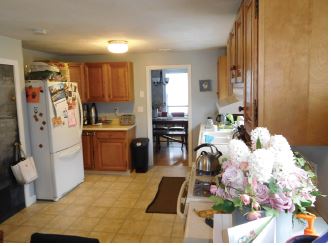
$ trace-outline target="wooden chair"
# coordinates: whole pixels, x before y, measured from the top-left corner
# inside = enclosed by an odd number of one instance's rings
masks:
[[[172,132],[176,132],[178,133],[174,135],[176,135],[180,137],[181,137],[182,146],[183,148],[183,144],[187,144],[185,142],[185,128],[183,126],[179,126],[173,125],[175,126],[169,127],[169,131]],[[184,117],[185,115],[185,113],[183,112],[173,112],[171,113],[172,117]],[[169,140],[167,143],[169,147]],[[184,131],[184,135],[183,133]]]
[[[168,112],[161,112],[161,117],[167,117],[168,116]]]
[[[160,138],[166,135],[168,131],[168,128],[166,127],[154,127],[153,130],[153,137],[155,141],[156,145],[156,149],[159,150],[160,150],[161,146],[161,142]]]

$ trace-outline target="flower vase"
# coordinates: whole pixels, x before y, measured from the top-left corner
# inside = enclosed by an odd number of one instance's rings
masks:
[[[250,210],[249,208],[243,207],[243,209],[242,211],[238,209],[235,209],[232,214],[232,225],[233,227],[239,225],[249,222],[247,219],[245,214],[249,212]]]
[[[280,212],[278,216],[276,218],[276,242],[279,243],[284,243],[289,239],[292,237],[293,232],[293,225],[292,218],[293,214],[289,212],[288,213],[282,212]]]

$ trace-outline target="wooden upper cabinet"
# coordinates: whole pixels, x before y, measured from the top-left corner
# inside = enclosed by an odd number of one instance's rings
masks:
[[[68,66],[69,66],[70,80],[72,82],[76,82],[78,85],[78,89],[80,96],[82,102],[86,102],[86,100],[87,100],[85,87],[86,87],[85,83],[84,68],[84,64],[82,63],[69,63]]]
[[[108,72],[108,99],[111,101],[132,101],[133,99],[133,68],[132,63],[128,62],[114,62],[107,64]]]
[[[219,101],[220,101],[228,97],[230,93],[230,89],[229,88],[230,84],[228,79],[227,62],[228,57],[226,56],[220,56],[218,60],[218,70],[217,74],[218,78],[218,87],[217,92]]]
[[[259,69],[258,88],[259,92],[258,119],[259,125],[267,127],[271,133],[285,135],[290,145],[328,145],[328,0],[301,0],[281,1],[259,0],[259,38],[258,42],[259,50]]]
[[[241,6],[237,15],[235,23],[235,57],[236,79],[235,83],[242,83],[243,81],[243,66],[244,68],[243,61],[243,53],[244,35],[244,31],[243,24],[244,26],[243,10]]]
[[[108,63],[86,63],[85,67],[85,71],[87,80],[86,86],[87,90],[87,100],[91,102],[112,102],[131,101],[134,99],[133,92],[133,66],[131,62],[110,62]]]
[[[230,70],[229,76],[230,74],[229,78],[231,83],[235,83],[236,81],[236,51],[235,28],[235,24],[234,26],[230,33],[228,45],[229,45],[229,49],[228,47],[229,52],[228,57],[229,55],[229,72]]]
[[[244,2],[243,10],[244,16],[244,40],[243,44],[244,50],[244,75],[244,107],[245,127],[249,133],[253,128],[257,126],[257,60],[258,56],[257,51],[257,17],[255,11],[255,0],[248,0]]]
[[[87,90],[87,100],[91,102],[103,102],[107,101],[106,89],[107,79],[108,81],[107,74],[107,68],[105,64],[99,63],[86,63],[85,65],[85,69],[87,84],[86,88]]]

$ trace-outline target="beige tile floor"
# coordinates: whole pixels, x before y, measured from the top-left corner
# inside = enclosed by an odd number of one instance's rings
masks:
[[[146,243],[155,242],[161,243],[182,242],[184,231],[184,221],[176,215],[168,214],[155,214],[145,213],[145,209],[150,203],[156,194],[159,182],[163,176],[185,176],[188,170],[187,166],[177,166],[173,167],[161,166],[157,166],[145,173],[132,173],[128,176],[103,175],[99,174],[86,174],[84,182],[60,200],[56,202],[39,201],[31,206],[24,209],[15,215],[0,224],[0,230],[4,230],[4,238],[5,242],[29,242],[31,234],[35,232],[63,234],[98,238],[102,242],[142,242]]]

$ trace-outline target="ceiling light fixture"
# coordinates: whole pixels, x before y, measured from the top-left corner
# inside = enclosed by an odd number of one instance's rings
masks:
[[[47,30],[43,28],[33,28],[32,31],[34,34],[39,35],[46,35],[47,34]]]
[[[109,52],[114,53],[124,53],[128,51],[128,41],[122,40],[110,40],[112,41],[108,41],[108,45],[107,48]]]

